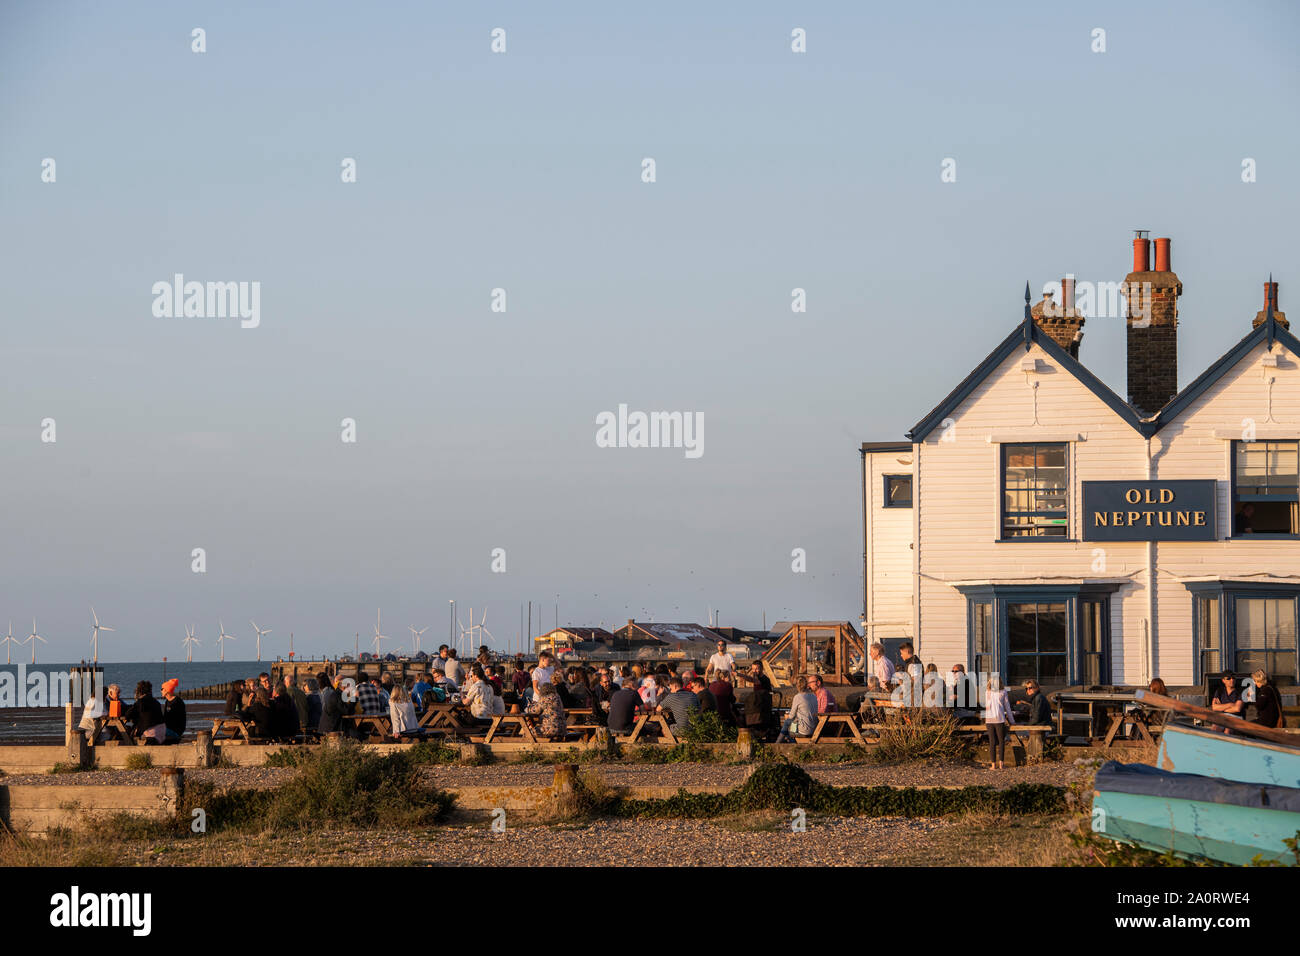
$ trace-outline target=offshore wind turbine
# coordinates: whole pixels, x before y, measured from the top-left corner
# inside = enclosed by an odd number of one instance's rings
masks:
[[[183,642],[187,655],[187,662],[192,662],[192,647],[201,643],[194,635],[194,626],[186,626],[186,637]]]
[[[374,638],[371,640],[375,647],[375,654],[376,658],[380,658],[380,651],[381,641],[389,638],[381,634],[380,630],[381,614],[381,609],[377,609],[377,618],[374,630]]]
[[[2,640],[6,645],[6,665],[12,664],[11,655],[12,645],[22,643],[14,640],[12,633],[12,622],[9,622],[7,636]]]
[[[92,646],[93,650],[92,657],[92,663],[97,665],[98,659],[98,639],[100,631],[112,631],[115,629],[100,624],[93,606],[91,608],[93,621],[92,632]]]
[[[417,630],[414,626],[408,626],[408,629],[412,632],[413,638],[413,656],[418,655],[420,651],[420,638],[423,633],[428,630],[427,625],[425,628]]]
[[[260,655],[261,638],[266,634],[271,633],[271,629],[262,629],[258,627],[255,622],[250,619],[250,623],[256,632],[257,634],[257,659],[260,663],[261,658]]]
[[[32,646],[32,655],[31,662],[34,666],[36,662],[36,642],[47,643],[43,637],[36,633],[36,620],[34,617],[33,622],[33,629],[31,634],[26,640],[20,643],[30,643]]]
[[[224,624],[219,620],[219,636],[216,642],[219,648],[220,661],[224,662],[224,642],[227,640],[236,640],[233,636],[229,635],[224,632]]]

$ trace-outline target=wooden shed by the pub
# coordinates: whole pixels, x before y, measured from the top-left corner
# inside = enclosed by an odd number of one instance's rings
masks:
[[[864,648],[863,639],[852,623],[845,621],[798,621],[778,623],[772,632],[777,637],[760,658],[764,671],[775,686],[793,686],[799,675],[819,674],[826,685],[844,685],[862,683]]]

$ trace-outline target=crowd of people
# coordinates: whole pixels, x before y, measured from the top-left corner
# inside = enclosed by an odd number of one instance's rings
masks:
[[[799,675],[784,720],[776,720],[771,682],[757,659],[740,668],[722,640],[701,673],[672,661],[625,664],[561,664],[551,652],[542,650],[536,663],[496,660],[485,645],[468,667],[459,660],[455,649],[443,644],[424,670],[396,681],[392,673],[325,673],[299,680],[289,674],[275,681],[268,672],[231,683],[224,714],[245,720],[257,738],[289,742],[334,733],[366,733],[346,716],[389,717],[393,737],[422,737],[421,720],[432,704],[459,704],[469,723],[486,727],[497,715],[526,713],[537,716],[536,729],[542,738],[554,741],[567,739],[569,711],[581,710],[615,734],[628,733],[642,714],[662,714],[678,734],[698,715],[713,713],[725,727],[746,727],[758,738],[788,742],[813,735],[819,715],[837,712],[840,705],[819,674]],[[988,740],[990,768],[1002,769],[1011,725],[1019,718],[1034,726],[1052,723],[1052,706],[1036,679],[1023,681],[1023,698],[1013,704],[999,676],[970,676],[962,664],[954,664],[944,680],[934,664],[924,665],[909,642],[898,647],[902,668],[895,668],[879,642],[868,647],[869,671],[858,712],[871,721],[881,720],[884,707],[921,705],[953,707],[967,719],[982,719]],[[145,743],[174,744],[186,730],[185,704],[178,695],[179,680],[172,678],[161,685],[162,700],[155,698],[150,681],[140,681],[128,707],[117,684],[109,685],[104,700],[90,699],[80,724],[91,743],[121,738],[123,724],[130,736]],[[1274,728],[1282,723],[1282,699],[1263,671],[1255,671],[1255,704],[1249,710],[1233,675],[1226,675],[1211,702],[1212,709]],[[1164,682],[1157,678],[1150,682],[1152,692],[1167,694]],[[737,691],[743,685],[749,692],[742,704]]]

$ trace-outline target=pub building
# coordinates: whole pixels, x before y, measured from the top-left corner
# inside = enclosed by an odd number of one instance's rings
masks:
[[[955,389],[899,441],[862,444],[863,634],[891,649],[906,639],[944,674],[957,662],[972,671],[997,672],[1011,686],[1033,677],[1046,686],[1145,685],[1155,677],[1188,689],[1229,668],[1245,675],[1260,667],[1280,686],[1297,684],[1297,633],[1300,628],[1300,527],[1297,480],[1300,439],[1300,344],[1278,306],[1278,283],[1266,282],[1264,306],[1239,341],[1180,392],[1177,381],[1178,300],[1183,286],[1171,267],[1169,238],[1151,239],[1139,232],[1127,281],[1127,401],[1102,382],[1078,360],[1084,317],[1076,310],[1073,277],[1063,280],[1059,304],[1049,296],[1032,307],[1027,287],[1023,319]],[[1227,342],[1238,337],[1231,322],[1215,324]]]

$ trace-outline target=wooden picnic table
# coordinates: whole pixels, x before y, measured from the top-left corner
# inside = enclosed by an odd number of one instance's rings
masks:
[[[494,715],[483,740],[484,744],[490,744],[499,731],[512,726],[518,728],[518,736],[522,737],[533,743],[538,743],[538,738],[536,724],[540,721],[541,715],[523,712],[515,714]]]
[[[1062,692],[1056,695],[1058,708],[1057,715],[1057,734],[1065,737],[1064,726],[1067,721],[1089,723],[1087,736],[1090,740],[1100,736],[1100,721],[1107,712],[1117,708],[1122,712],[1126,705],[1136,703],[1137,697],[1130,692],[1081,691],[1076,692]],[[1066,709],[1082,705],[1083,711]],[[1115,730],[1121,725],[1112,723],[1111,730]]]
[[[214,741],[226,739],[238,742],[242,738],[243,743],[250,743],[255,737],[253,726],[238,716],[231,715],[213,718],[212,737]],[[222,734],[228,732],[228,737]]]
[[[817,722],[809,741],[815,743],[819,742],[825,731],[831,726],[848,726],[852,737],[860,743],[865,743],[865,739],[862,734],[859,721],[856,714],[849,712],[832,712],[819,714]]]
[[[642,733],[648,724],[655,723],[660,727],[660,740],[675,746],[678,742],[666,715],[662,713],[638,713],[632,728],[626,735],[618,737],[620,743],[634,744],[638,742]]]
[[[473,722],[472,714],[459,702],[446,701],[429,704],[420,719],[419,727],[423,730],[444,730],[453,734],[466,735],[480,733],[482,728]]]
[[[108,745],[119,745],[123,743],[134,744],[135,740],[124,718],[120,716],[98,718],[92,746],[96,745],[100,734],[110,728],[117,730],[122,736],[118,739],[107,740],[103,742]]]
[[[344,715],[344,723],[349,724],[361,734],[368,726],[370,730],[369,737],[389,738],[393,736],[391,720],[388,714],[357,715]]]

